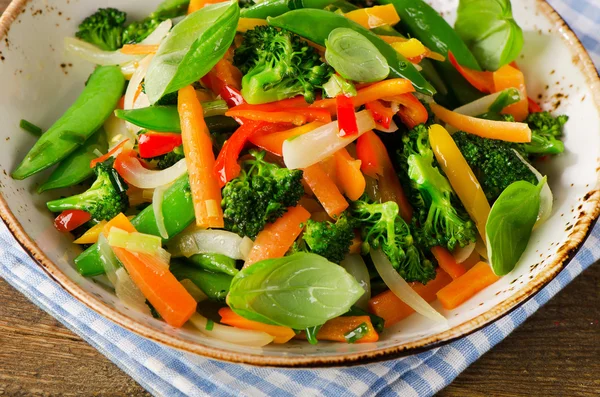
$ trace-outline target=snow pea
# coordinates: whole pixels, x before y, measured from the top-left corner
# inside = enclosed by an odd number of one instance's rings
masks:
[[[187,11],[189,6],[190,0],[165,0],[160,4],[150,16],[150,18],[166,19],[170,18],[174,18],[185,15]]]
[[[49,177],[43,184],[38,187],[38,194],[51,189],[69,187],[82,182],[90,177],[94,174],[93,168],[90,168],[90,162],[94,159],[98,157],[97,151],[104,153],[107,151],[108,147],[105,131],[101,128],[95,133],[80,147],[67,156],[64,160],[62,160]]]
[[[323,46],[331,31],[340,27],[349,28],[361,34],[371,41],[386,59],[390,68],[389,77],[405,78],[411,81],[417,91],[429,95],[433,95],[437,92],[433,87],[417,70],[411,63],[377,35],[353,21],[335,13],[316,9],[297,9],[274,18],[270,17],[266,20],[271,25],[289,30],[318,44]]]
[[[229,291],[233,276],[222,273],[215,273],[189,266],[179,260],[175,259],[171,261],[170,270],[178,280],[188,279],[191,281],[207,295],[209,299],[219,301],[224,301]]]
[[[137,126],[154,131],[180,133],[181,131],[179,114],[176,106],[153,106],[144,108],[129,110],[118,110],[114,112],[116,116]],[[211,116],[204,119],[209,130],[212,134],[232,131],[240,127],[235,120],[226,116]]]
[[[12,174],[12,178],[22,180],[61,161],[81,145],[95,132],[100,128],[113,111],[122,95],[125,84],[125,78],[118,66],[100,66],[93,72],[80,96],[54,125],[39,138],[33,147]]]
[[[241,9],[241,18],[252,18],[265,19],[268,17],[276,17],[294,9],[305,8],[322,9],[337,1],[335,0],[268,0],[255,4],[250,7]]]
[[[227,274],[233,276],[240,271],[236,268],[236,260],[221,254],[207,254],[203,253],[190,256],[190,257],[183,260],[190,265],[210,272]]]
[[[447,58],[448,51],[451,51],[461,65],[474,70],[481,70],[477,61],[466,45],[451,26],[445,21],[443,17],[423,0],[378,0],[383,4],[393,4],[401,19],[399,25],[406,33],[422,42],[428,48],[445,56],[446,62],[435,62],[436,67],[458,100],[462,104],[470,102],[481,97],[481,93],[473,87],[456,71]]]

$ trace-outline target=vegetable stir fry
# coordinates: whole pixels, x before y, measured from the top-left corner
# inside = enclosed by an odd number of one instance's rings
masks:
[[[552,213],[552,192],[534,165],[564,152],[563,127],[568,117],[549,114],[527,96],[525,77],[515,62],[523,46],[523,33],[513,18],[509,0],[460,0],[455,28],[422,0],[381,0],[380,4],[339,0],[263,1],[166,0],[147,18],[126,24],[126,12],[105,7],[82,21],[77,32],[65,40],[66,50],[97,65],[77,100],[47,131],[23,119],[20,127],[40,138],[11,175],[21,180],[54,166],[37,191],[48,196],[47,208],[57,214],[56,229],[73,235],[84,250],[75,261],[77,270],[87,278],[105,274],[119,299],[128,306],[179,328],[188,322],[207,336],[242,345],[260,346],[292,340],[375,343],[383,331],[414,313],[444,324],[451,311],[516,267],[534,229]],[[204,313],[204,300],[221,305],[217,316]],[[73,196],[59,196],[54,189],[72,187]],[[438,299],[444,309],[441,313],[430,305]]]

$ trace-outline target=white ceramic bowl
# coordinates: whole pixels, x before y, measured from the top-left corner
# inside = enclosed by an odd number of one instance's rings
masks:
[[[284,345],[272,345],[259,349],[231,345],[206,337],[189,329],[174,329],[162,322],[123,307],[114,295],[92,280],[79,275],[71,263],[80,250],[52,227],[53,216],[43,205],[51,195],[36,195],[35,188],[45,175],[38,175],[24,181],[14,181],[8,176],[32,145],[35,139],[19,129],[19,119],[24,118],[44,127],[49,127],[76,98],[94,66],[64,53],[62,43],[65,36],[73,35],[79,22],[101,6],[113,6],[129,12],[135,17],[144,17],[160,0],[109,0],[101,2],[78,0],[18,0],[13,2],[0,21],[0,119],[2,123],[0,155],[0,183],[1,189],[0,214],[15,236],[45,270],[77,299],[111,320],[136,333],[171,346],[218,359],[262,365],[294,366],[339,365],[393,357],[411,349],[426,347],[464,335],[503,315],[528,298],[557,274],[571,254],[583,241],[591,224],[598,215],[600,140],[600,80],[588,56],[575,36],[550,6],[540,0],[513,0],[514,16],[525,32],[525,46],[517,62],[526,74],[529,95],[542,102],[545,109],[568,114],[570,119],[566,126],[566,153],[540,166],[541,171],[548,174],[555,201],[552,217],[533,234],[528,248],[515,270],[455,310],[445,312],[436,302],[436,306],[449,320],[450,328],[442,329],[417,314],[386,330],[378,343],[353,345],[322,342],[315,346],[297,341]],[[436,0],[433,5],[449,20],[453,19],[457,0]]]

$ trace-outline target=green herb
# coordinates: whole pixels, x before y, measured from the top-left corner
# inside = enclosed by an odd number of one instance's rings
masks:
[[[35,136],[41,136],[43,132],[42,128],[39,127],[32,123],[27,121],[28,120],[21,119],[19,124],[22,129],[34,135]]]
[[[334,98],[341,94],[349,96],[357,96],[357,91],[353,84],[349,82],[342,77],[337,74],[333,74],[329,80],[322,86],[326,96],[330,98]]]
[[[368,327],[367,323],[361,323],[358,327],[352,330],[345,334],[344,333],[344,337],[348,343],[354,343],[356,342],[365,336],[368,332]]]
[[[460,0],[457,13],[457,19],[455,25],[455,30],[468,46],[483,69],[493,71],[515,60],[521,51],[524,42],[522,30],[513,18],[510,0]]]
[[[372,43],[363,35],[349,28],[336,28],[330,32],[328,38],[325,42],[326,48],[325,57],[328,62],[343,78],[359,82],[376,82],[384,79],[390,74],[390,69],[386,59]]]
[[[145,302],[148,306],[150,310],[151,315],[156,319],[160,319],[162,318],[158,312],[155,308],[150,302],[151,301],[146,300]]]
[[[376,315],[368,312],[356,306],[352,306],[352,308],[346,313],[342,316],[369,316],[373,325],[374,329],[379,333],[383,332],[385,320],[383,318]]]
[[[314,345],[318,344],[317,335],[322,325],[316,325],[318,326],[309,327],[305,329],[307,340],[310,344]]]
[[[486,235],[488,254],[492,268],[495,274],[502,276],[512,271],[526,248],[539,213],[540,203],[540,192],[546,181],[546,176],[536,186],[526,181],[517,181],[508,186],[500,195],[492,207],[486,225]]]
[[[241,271],[233,278],[228,297],[228,304],[238,314],[251,320],[286,326],[295,329],[303,329],[323,324],[328,320],[341,315],[348,311],[364,292],[359,283],[341,267],[330,262],[318,255],[305,253],[297,253],[286,257],[260,261]]]
[[[165,95],[176,91],[196,81],[207,73],[223,56],[233,41],[239,18],[239,7],[236,1],[208,5],[200,10],[189,15],[172,29],[169,35],[161,45],[150,65],[146,77],[146,91],[151,103],[155,103]]]
[[[205,328],[208,331],[212,331],[214,327],[214,321],[209,319],[208,318]]]

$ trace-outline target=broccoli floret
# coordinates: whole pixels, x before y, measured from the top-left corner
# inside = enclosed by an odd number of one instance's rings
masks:
[[[129,202],[126,192],[127,186],[113,167],[114,160],[111,159],[96,165],[94,169],[97,178],[90,188],[86,191],[80,194],[48,202],[47,206],[51,212],[61,212],[67,210],[82,210],[91,214],[92,219],[98,221],[111,219],[128,208]]]
[[[306,251],[320,255],[335,263],[340,263],[349,251],[354,237],[354,222],[350,216],[346,213],[342,213],[335,222],[325,221],[320,222],[312,220],[308,220],[302,237],[306,246]]]
[[[162,155],[152,158],[152,160],[157,161],[156,166],[157,170],[163,170],[169,168],[174,165],[178,162],[185,157],[183,151],[183,147],[179,146],[172,151]]]
[[[80,39],[95,45],[101,49],[107,51],[114,51],[122,47],[122,40],[124,29],[124,24],[126,20],[126,13],[120,11],[114,8],[102,8],[87,18],[79,25],[79,29],[75,36]]]
[[[427,126],[420,124],[403,137],[403,150],[398,153],[400,167],[405,170],[409,180],[410,197],[416,213],[418,225],[416,238],[426,247],[443,246],[452,251],[457,245],[463,247],[476,240],[476,232],[474,224],[461,206],[449,182],[439,169],[429,142]]]
[[[301,170],[291,170],[277,166],[264,160],[265,151],[258,152],[253,150],[249,152],[254,158],[243,162],[240,175],[226,184],[222,192],[222,205],[224,212],[225,228],[243,236],[255,237],[264,227],[267,223],[272,222],[284,214],[288,207],[295,206],[305,192],[301,180],[303,174]]]
[[[518,157],[515,150],[518,146],[502,141],[483,138],[463,132],[457,132],[452,136],[459,149],[480,183],[485,194],[490,202],[495,201],[502,191],[512,183],[518,181],[523,180],[531,183],[537,186],[537,179],[535,175]]]
[[[554,155],[564,152],[564,145],[561,139],[563,135],[563,126],[568,120],[568,116],[562,115],[554,117],[548,112],[530,113],[525,121],[529,126],[532,132],[532,137],[531,142],[519,145],[521,151],[529,155]]]
[[[418,247],[414,244],[414,240],[409,227],[401,217],[399,213],[399,206],[394,202],[374,203],[365,196],[352,204],[351,215],[362,225],[363,251],[367,253],[371,249],[381,249],[401,276],[407,281],[418,281],[424,284],[436,277],[433,264],[426,258]]]
[[[149,36],[164,19],[152,17],[148,17],[140,21],[133,22],[129,25],[126,28],[123,32],[122,40],[123,44],[138,43],[142,41]]]
[[[242,44],[235,50],[234,63],[244,75],[242,81],[242,94],[246,101],[252,104],[257,104],[271,102],[299,95],[303,95],[307,102],[312,103],[316,96],[315,90],[322,87],[329,79],[333,72],[332,68],[320,60],[318,53],[298,36],[284,29],[278,29],[272,26],[260,26],[246,32]]]

